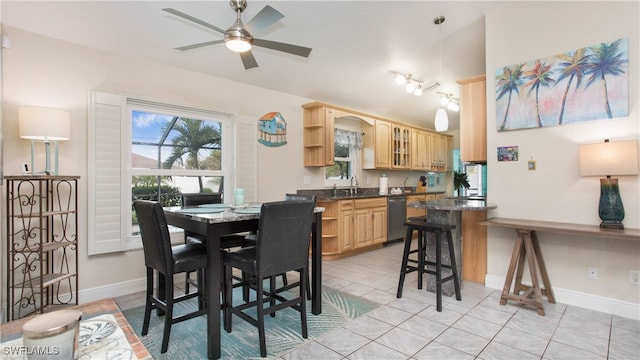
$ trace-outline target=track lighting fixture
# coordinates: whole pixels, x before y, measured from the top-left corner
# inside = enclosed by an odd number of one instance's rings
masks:
[[[459,111],[459,99],[454,97],[453,94],[448,93],[450,94],[439,92],[438,93],[440,96],[440,103],[442,106],[446,106],[447,108],[448,109],[452,111],[457,112]]]
[[[413,78],[411,74],[404,75],[406,74],[396,72],[392,72],[394,75],[395,83],[401,86],[404,86],[407,93],[412,93],[417,96],[421,96],[424,91],[428,91],[440,86],[439,82],[435,81],[425,86],[424,81]]]

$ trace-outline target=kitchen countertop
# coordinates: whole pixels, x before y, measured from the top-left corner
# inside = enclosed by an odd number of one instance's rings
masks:
[[[461,199],[450,198],[446,199],[427,201],[412,202],[407,204],[407,206],[417,208],[422,208],[434,210],[449,211],[482,211],[496,209],[496,205],[487,203],[483,200],[474,200],[462,198]]]
[[[363,199],[370,198],[389,197],[410,196],[414,195],[437,194],[444,194],[444,192],[404,192],[406,193],[382,195],[378,194],[363,194],[349,195],[345,195],[327,196],[329,197],[322,196],[318,196],[318,200],[322,200],[326,201],[337,200]]]

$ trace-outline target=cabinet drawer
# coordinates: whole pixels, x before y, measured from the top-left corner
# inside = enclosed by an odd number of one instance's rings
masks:
[[[339,202],[339,206],[340,210],[352,210],[353,208],[353,201],[351,200],[340,200]]]
[[[355,200],[354,203],[355,208],[358,209],[371,208],[385,206],[387,205],[387,201],[386,197],[380,197],[382,198],[361,199]]]

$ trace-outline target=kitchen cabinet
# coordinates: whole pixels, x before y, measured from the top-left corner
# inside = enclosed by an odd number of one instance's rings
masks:
[[[341,200],[317,200],[317,206],[326,208],[322,215],[323,237],[323,243],[322,248],[323,256],[332,256],[345,254],[364,247],[384,243],[387,239],[387,198],[382,196],[372,198]]]
[[[304,166],[311,167],[321,167],[334,165],[334,131],[336,119],[349,118],[361,120],[363,136],[362,145],[362,169],[395,170],[438,171],[446,171],[450,169],[452,162],[449,158],[452,152],[452,136],[436,133],[427,129],[423,129],[398,122],[318,102],[313,102],[302,106],[304,110],[303,129],[304,159]]]
[[[47,309],[74,304],[78,305],[78,218],[77,211],[78,197],[77,186],[78,176],[7,176],[6,193],[7,249],[7,295],[7,320],[14,320],[36,312],[42,313]]]
[[[430,142],[431,138],[429,132],[419,129],[413,128],[411,134],[412,132],[411,145],[411,170],[430,170],[431,162],[431,157]]]
[[[303,105],[303,137],[304,167],[319,167],[330,166],[334,164],[334,109],[314,103]]]
[[[460,86],[460,156],[462,161],[469,162],[487,162],[486,128],[487,126],[486,95],[486,80],[485,75],[479,75],[468,79],[456,81]]]
[[[411,128],[395,123],[391,125],[391,140],[392,158],[391,167],[394,169],[409,169],[411,165]]]
[[[379,197],[381,198],[361,199],[354,200],[355,242],[355,248],[359,248],[379,243],[386,241],[387,235],[387,201],[385,197]]]
[[[317,200],[317,206],[326,209],[322,214],[322,251],[323,255],[334,255],[340,253],[341,250],[339,232],[340,232],[339,219],[339,205],[337,201],[333,201]]]
[[[340,244],[340,248],[339,253],[347,252],[355,249],[354,238],[355,216],[354,218],[353,200],[343,200],[338,202],[340,211],[339,212],[339,222],[340,230],[339,234]]]
[[[391,151],[392,145],[392,126],[390,122],[377,119],[376,118],[374,126],[367,126],[363,132],[363,169],[391,169],[391,163],[392,155]]]
[[[448,145],[447,140],[448,136],[435,133],[431,133],[430,138],[431,160],[431,164],[430,169],[433,171],[439,171],[441,172],[447,170],[448,149]]]
[[[406,214],[407,220],[412,217],[426,217],[426,209],[420,208],[411,207],[407,205],[406,208]],[[406,203],[408,204],[414,202],[423,201],[427,199],[427,194],[422,194],[420,195],[410,195],[406,196]]]

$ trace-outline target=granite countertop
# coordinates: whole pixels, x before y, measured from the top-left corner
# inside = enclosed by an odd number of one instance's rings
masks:
[[[329,200],[327,201],[336,200],[363,199],[369,198],[390,197],[409,196],[413,195],[436,194],[442,194],[445,192],[406,192],[398,194],[390,194],[384,195],[367,193],[361,194],[350,195],[344,194],[340,194],[340,190],[337,196],[326,196],[318,195],[318,200]]]
[[[474,200],[462,198],[461,199],[449,198],[448,199],[444,199],[429,201],[410,202],[406,206],[417,208],[422,208],[434,210],[453,211],[482,211],[496,209],[497,205],[487,203],[485,200]]]

